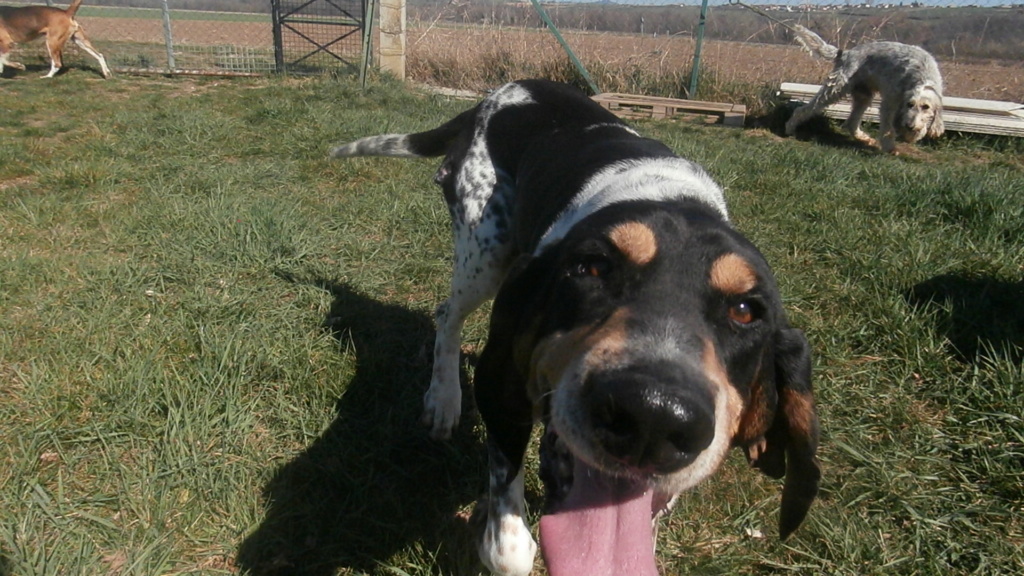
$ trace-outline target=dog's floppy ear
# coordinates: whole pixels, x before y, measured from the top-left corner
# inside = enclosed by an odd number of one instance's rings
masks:
[[[944,133],[944,131],[942,96],[940,92],[933,87],[928,87],[934,97],[933,108],[934,115],[931,122],[928,127],[925,135],[930,138],[937,138]]]
[[[801,330],[786,328],[778,331],[775,337],[774,379],[777,396],[777,404],[773,418],[764,437],[766,442],[751,464],[772,478],[785,477],[779,523],[780,537],[784,540],[801,524],[818,492],[821,473],[816,454],[819,436],[819,426],[811,386],[811,358],[809,345]]]
[[[524,255],[514,262],[494,300],[487,342],[476,366],[474,378],[474,391],[477,407],[486,426],[489,439],[508,459],[515,471],[519,469],[529,440],[534,418],[533,403],[527,393],[528,365],[522,358],[534,344],[538,327],[538,312],[542,306],[543,296],[550,282],[549,274],[542,273],[551,263],[539,263],[543,258]]]

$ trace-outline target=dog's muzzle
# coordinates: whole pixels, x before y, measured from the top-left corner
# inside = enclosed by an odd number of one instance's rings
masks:
[[[672,473],[692,463],[713,441],[715,429],[714,402],[701,374],[689,374],[683,367],[667,362],[640,366],[632,366],[594,373],[587,378],[582,392],[597,444],[613,461],[631,471],[643,475]]]

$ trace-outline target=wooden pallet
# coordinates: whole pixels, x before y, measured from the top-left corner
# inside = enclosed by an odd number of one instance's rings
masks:
[[[628,119],[663,119],[681,115],[698,116],[712,123],[720,122],[726,126],[743,127],[745,115],[745,106],[740,104],[719,103],[616,93],[603,93],[593,96],[593,100],[620,117]]]
[[[948,97],[943,97],[943,120],[946,130],[1008,136],[1024,137],[1024,104],[998,101]],[[788,99],[803,102],[809,101],[820,89],[818,85],[791,83],[783,83],[779,94]],[[830,118],[844,119],[849,116],[852,106],[851,100],[845,99],[826,108],[824,114]],[[878,123],[878,106],[872,105],[865,114],[864,119],[871,122]]]

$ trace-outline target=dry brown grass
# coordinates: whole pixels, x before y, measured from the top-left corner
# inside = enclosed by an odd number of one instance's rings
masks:
[[[563,31],[563,35],[585,65],[601,91],[635,93],[675,97],[742,102],[755,114],[767,111],[772,92],[783,82],[819,83],[830,67],[830,63],[813,59],[796,46],[706,40],[703,47],[700,83],[696,95],[687,95],[696,42],[690,37]],[[458,89],[483,91],[510,79],[538,76],[581,83],[556,39],[547,30],[506,27],[444,27],[412,22],[409,32],[408,51],[408,75],[416,81]],[[977,62],[961,61],[940,61],[945,77],[947,94],[963,97],[1017,101],[1024,101],[1024,64],[1013,62]]]

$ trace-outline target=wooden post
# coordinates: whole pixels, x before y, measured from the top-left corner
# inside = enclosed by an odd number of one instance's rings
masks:
[[[380,58],[379,63],[381,70],[391,73],[400,80],[404,80],[406,76],[406,0],[380,0],[379,48]]]

